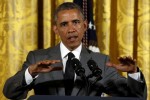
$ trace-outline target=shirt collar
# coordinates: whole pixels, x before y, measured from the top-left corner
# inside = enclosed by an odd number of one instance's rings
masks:
[[[68,50],[65,45],[61,42],[60,45],[61,55],[62,59],[70,52],[72,52],[75,56],[75,58],[79,59],[82,47],[82,43],[74,50],[72,51]]]

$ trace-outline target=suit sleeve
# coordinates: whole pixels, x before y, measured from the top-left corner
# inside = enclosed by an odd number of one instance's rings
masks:
[[[12,99],[23,99],[27,97],[27,94],[30,89],[31,91],[32,85],[32,83],[29,85],[26,84],[25,79],[25,71],[28,67],[30,65],[34,63],[35,63],[34,60],[34,56],[32,52],[30,52],[27,57],[27,58],[22,67],[22,69],[13,76],[8,79],[5,84],[3,89],[3,93],[7,98]]]
[[[146,93],[147,89],[146,91],[146,83],[143,75],[140,71],[141,75],[141,77],[142,81],[140,82],[134,79],[129,76],[126,78],[120,75],[120,72],[119,74],[117,70],[116,72],[116,69],[109,67],[105,66],[104,70],[104,74],[105,74],[103,78],[104,78],[105,82],[104,87],[105,85],[106,92],[112,96],[118,96],[133,97],[146,98],[147,94]],[[106,56],[106,62],[109,61],[109,57]]]
[[[132,93],[136,94],[138,97],[143,98],[146,100],[147,96],[147,89],[145,80],[144,76],[140,70],[141,77],[140,78],[141,81],[138,81],[134,79],[129,76],[128,77],[128,87],[130,88],[131,92]]]
[[[102,77],[103,77],[100,83],[103,85],[103,92],[104,92],[111,96],[128,97],[133,97],[146,98],[146,93],[147,89],[146,88],[146,83],[143,75],[141,72],[141,76],[142,82],[140,82],[136,80],[135,80],[129,76],[126,78],[121,75],[120,74],[115,68],[106,66],[106,62],[110,61],[109,56],[101,54],[93,53],[92,56],[94,57],[91,57],[95,60],[102,71]]]

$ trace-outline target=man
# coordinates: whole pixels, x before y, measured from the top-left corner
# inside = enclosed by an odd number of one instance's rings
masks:
[[[144,92],[146,88],[145,81],[142,74],[137,67],[135,61],[130,57],[123,57],[119,58],[120,64],[114,64],[109,61],[109,57],[106,55],[98,53],[95,53],[85,48],[82,44],[82,39],[85,32],[87,28],[87,22],[83,14],[81,9],[76,4],[72,3],[63,3],[57,9],[54,17],[55,23],[53,29],[55,33],[59,35],[61,39],[61,43],[56,46],[51,48],[33,51],[29,52],[26,60],[23,65],[22,69],[16,74],[7,80],[5,84],[3,92],[6,97],[12,99],[21,99],[26,98],[27,94],[29,90],[34,89],[35,94],[48,95],[57,95],[86,96],[84,95],[93,96],[101,96],[101,93],[104,92],[112,96],[129,96],[140,97],[140,98],[144,97]],[[92,73],[88,67],[87,62],[91,59],[96,62],[98,66],[97,70],[102,69],[102,76],[101,74],[102,79],[95,81],[95,77],[91,77],[86,80],[89,85],[86,85],[86,82],[79,76],[75,74],[73,81],[73,85],[71,90],[69,94],[67,94],[65,78],[65,74],[67,69],[66,64],[69,55],[68,52],[72,52],[75,57],[80,60],[82,66],[85,70],[85,77]],[[117,73],[116,69],[122,71],[129,73],[127,79],[121,76]],[[71,84],[68,83],[68,86],[71,87]],[[89,90],[88,92],[87,94],[87,90]]]

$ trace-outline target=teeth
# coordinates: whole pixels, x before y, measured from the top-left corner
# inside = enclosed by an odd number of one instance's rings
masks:
[[[67,39],[76,38],[77,38],[77,36],[72,36]]]
[[[78,36],[72,36],[68,38],[70,41],[75,41],[77,37]]]

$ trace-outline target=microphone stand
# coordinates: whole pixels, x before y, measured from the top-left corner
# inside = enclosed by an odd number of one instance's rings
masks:
[[[89,83],[88,79],[85,74],[85,69],[82,67],[80,66],[82,66],[79,60],[75,58],[70,59],[72,60],[72,65],[74,69],[76,74],[81,77],[82,80],[86,82],[85,83],[86,89],[85,87],[86,91],[86,96],[88,96],[89,90],[88,86],[89,88]]]
[[[91,62],[87,65],[93,68],[89,69],[92,71],[92,74],[91,74],[86,77],[85,72],[85,70],[82,66],[79,60],[75,58],[70,59],[72,60],[71,64],[72,62],[72,66],[74,69],[76,74],[81,77],[82,80],[86,82],[85,83],[86,94],[84,95],[89,96],[89,93],[92,85],[93,86],[95,83],[96,85],[96,82],[102,79],[101,74],[101,69],[99,69],[96,65],[96,63],[92,60],[89,61]],[[91,77],[97,77],[90,85],[89,78],[93,78]]]
[[[85,86],[86,94],[84,95],[88,96],[89,95],[89,91],[90,87],[89,89],[90,84],[88,79],[85,75],[84,73],[82,76],[80,76],[83,81],[85,81]]]
[[[96,84],[96,82],[102,79],[101,73],[102,75],[102,70],[98,68],[98,67],[95,61],[91,59],[87,62],[87,64],[89,68],[92,72],[91,74],[87,76],[87,80],[90,78],[96,77],[96,79],[90,84],[89,85],[88,89],[90,92],[91,87],[95,84]]]
[[[89,78],[95,77],[93,76],[95,75],[91,74],[89,75],[88,75],[86,79],[87,79],[88,83],[86,91],[87,89],[87,91],[86,95],[89,96],[89,92],[90,92],[92,86],[97,83],[97,81],[101,80],[103,78],[101,76],[97,77],[92,83],[89,82]]]

